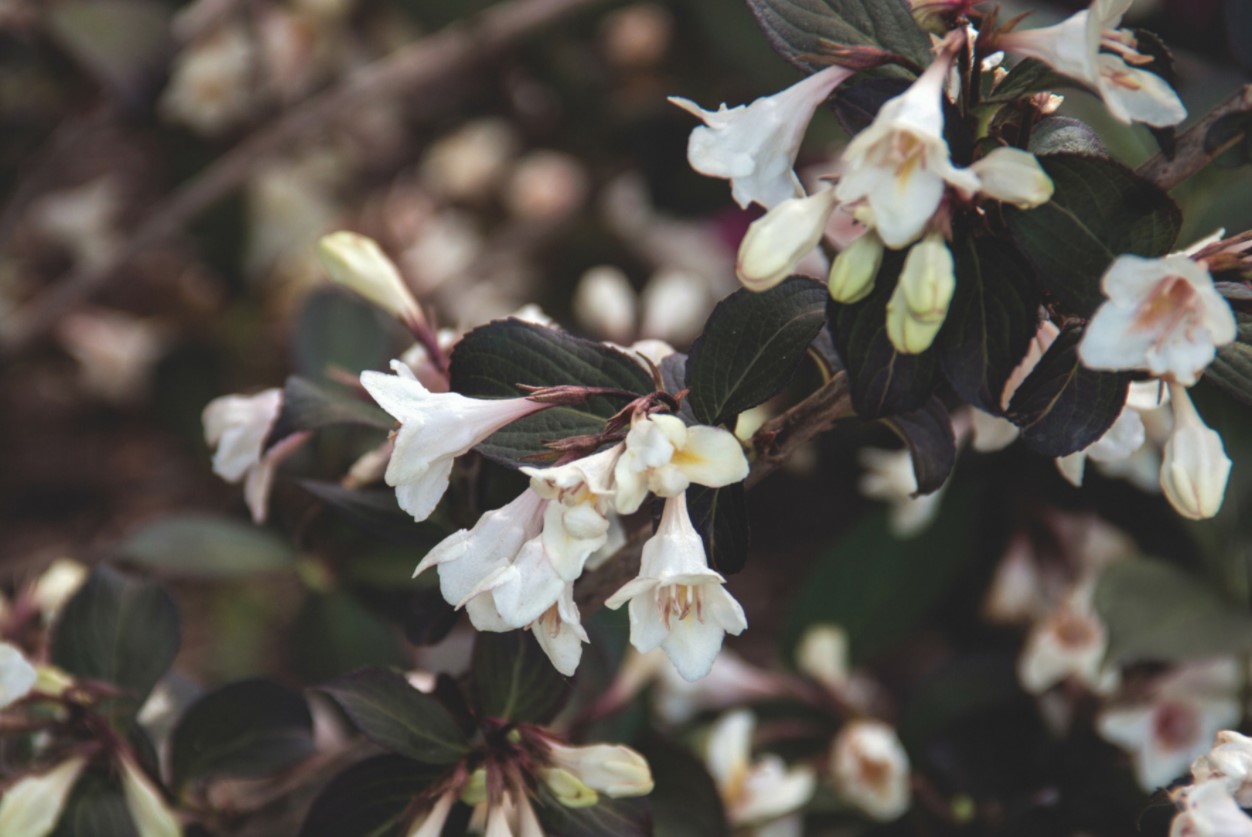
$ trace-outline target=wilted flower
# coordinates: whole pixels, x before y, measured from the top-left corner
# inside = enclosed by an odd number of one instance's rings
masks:
[[[1079,346],[1079,355],[1084,365],[1097,370],[1145,369],[1155,376],[1168,378],[1190,387],[1215,356],[1216,348],[1236,339],[1236,321],[1228,303],[1219,295],[1205,266],[1178,253],[1154,260],[1126,254],[1115,260],[1102,278],[1102,288],[1108,300],[1096,311]]]
[[[725,578],[709,568],[702,540],[688,517],[685,493],[680,492],[666,501],[658,531],[643,545],[640,574],[607,599],[606,606],[614,610],[629,602],[632,645],[642,653],[661,646],[680,674],[688,680],[696,680],[708,674],[721,647],[725,633],[738,634],[747,628],[747,623],[741,606],[723,587]]]
[[[836,792],[842,799],[874,819],[885,822],[898,818],[908,810],[911,800],[909,759],[893,728],[881,721],[864,719],[852,721],[845,725],[835,740],[831,751],[830,768]]]
[[[1178,513],[1190,519],[1204,519],[1214,516],[1221,508],[1232,463],[1226,455],[1220,435],[1203,423],[1184,387],[1179,384],[1170,384],[1174,427],[1165,445],[1160,474],[1160,484],[1167,498]]]
[[[758,99],[749,105],[727,109],[724,104],[716,111],[705,111],[689,100],[671,96],[670,101],[707,123],[692,130],[687,157],[693,169],[708,176],[730,179],[734,200],[744,208],[755,202],[768,209],[804,194],[793,167],[802,137],[817,107],[826,100],[837,86],[855,71],[832,65],[775,95]]]
[[[52,831],[60,817],[66,801],[86,763],[85,757],[77,756],[62,762],[46,773],[24,777],[7,789],[0,801],[0,834],[28,837],[44,837]]]
[[[998,37],[997,44],[1000,48],[1043,61],[1057,70],[1094,88],[1114,117],[1123,122],[1139,121],[1157,127],[1176,125],[1186,117],[1186,111],[1177,95],[1162,77],[1135,65],[1151,63],[1152,59],[1139,53],[1133,32],[1119,27],[1122,18],[1134,0],[1094,0],[1090,7],[1053,26],[1009,33]]]
[[[761,291],[774,287],[791,273],[799,261],[819,243],[837,202],[833,189],[822,189],[811,196],[791,198],[779,203],[751,224],[740,245],[736,270],[739,279],[748,290]]]
[[[422,522],[432,513],[447,489],[454,459],[464,454],[499,429],[548,405],[524,398],[490,400],[470,398],[456,393],[432,393],[418,381],[411,370],[398,360],[391,363],[395,376],[366,370],[361,376],[361,383],[378,404],[400,422],[392,457],[385,474],[386,483],[396,488],[398,505]]]
[[[816,783],[814,772],[806,767],[788,768],[779,756],[768,754],[751,761],[751,742],[756,719],[748,710],[739,710],[721,717],[710,731],[705,750],[705,762],[716,783],[726,809],[727,817],[732,827],[756,826],[775,827],[780,819],[792,814],[805,805],[813,795]]]

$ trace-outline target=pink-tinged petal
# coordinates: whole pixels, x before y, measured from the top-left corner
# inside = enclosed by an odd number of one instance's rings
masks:
[[[1089,368],[1100,370],[1118,370],[1135,368],[1143,365],[1145,356],[1154,339],[1154,333],[1136,328],[1136,310],[1107,303],[1099,308],[1089,323],[1079,346],[1079,356],[1083,364]]]

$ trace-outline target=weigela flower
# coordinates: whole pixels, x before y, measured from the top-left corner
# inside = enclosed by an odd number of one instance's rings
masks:
[[[580,612],[573,598],[573,583],[566,583],[563,588],[557,601],[529,626],[539,645],[557,670],[568,677],[574,674],[581,660],[582,645],[590,640],[582,625]]]
[[[26,837],[43,837],[52,832],[61,814],[70,792],[86,764],[86,759],[79,755],[62,762],[44,774],[26,776],[8,788],[0,800],[0,834],[22,835]]]
[[[380,406],[400,422],[391,459],[384,476],[387,485],[395,487],[398,504],[420,522],[429,517],[447,489],[454,459],[464,454],[500,428],[548,406],[525,398],[491,400],[470,398],[456,393],[432,393],[418,381],[411,370],[398,360],[391,363],[395,376],[366,370],[361,376],[361,384]]]
[[[1079,347],[1080,359],[1089,368],[1111,370],[1144,369],[1158,377],[1169,378],[1190,387],[1213,359],[1217,348],[1235,340],[1236,322],[1229,305],[1216,290],[1205,266],[1180,253],[1153,260],[1126,254],[1116,259],[1102,278],[1102,288],[1108,300],[1099,307],[1088,326]]]
[[[705,124],[694,129],[689,139],[688,158],[693,169],[708,176],[730,179],[734,199],[742,208],[756,203],[767,209],[805,193],[793,168],[803,135],[815,111],[854,70],[833,66],[813,74],[778,94],[757,99],[749,105],[728,109],[724,103],[717,111],[705,111],[687,99],[671,97],[669,101],[701,119]]]
[[[127,806],[138,833],[142,837],[181,837],[183,832],[174,815],[166,803],[160,791],[140,768],[127,757],[121,759],[122,786]]]
[[[943,132],[944,86],[951,64],[964,39],[951,37],[928,68],[907,91],[883,104],[871,125],[853,138],[842,155],[844,175],[834,189],[839,200],[848,203],[864,200],[872,207],[875,227],[882,241],[890,248],[902,248],[918,238],[938,208],[948,184],[967,194],[979,191],[979,178],[974,172],[953,166]]]
[[[1197,758],[1190,766],[1193,780],[1196,784],[1219,779],[1240,807],[1252,807],[1252,739],[1232,730],[1221,730],[1216,735],[1213,747],[1210,752]]]
[[[705,761],[722,798],[730,825],[734,827],[773,825],[804,806],[812,797],[816,783],[815,773],[807,767],[788,768],[781,758],[772,754],[763,755],[753,762],[751,758],[751,742],[756,719],[748,710],[739,710],[721,717],[711,729],[705,748]]]
[[[1160,473],[1160,484],[1168,500],[1178,513],[1190,519],[1203,519],[1215,516],[1222,504],[1232,463],[1226,455],[1220,435],[1203,423],[1183,385],[1170,383],[1174,427],[1165,445]]]
[[[454,790],[448,790],[441,794],[430,808],[420,813],[411,825],[405,837],[441,837],[452,806],[456,802],[457,794]]]
[[[837,255],[832,264],[828,277],[828,292],[836,302],[847,304],[858,302],[872,292],[875,278],[882,261],[884,248],[882,242],[871,229],[857,238]]]
[[[37,671],[18,648],[7,642],[0,642],[0,709],[7,707],[26,696],[35,685],[37,678]]]
[[[911,805],[910,772],[909,759],[893,728],[878,720],[853,720],[844,726],[835,740],[831,750],[830,769],[836,792],[841,798],[875,820],[886,822],[896,819],[905,813]]]
[[[1132,754],[1140,787],[1150,792],[1169,783],[1187,770],[1192,761],[1206,752],[1218,731],[1237,723],[1241,715],[1238,666],[1232,661],[1221,661],[1183,666],[1166,675],[1155,687],[1147,701],[1107,707],[1097,718],[1096,728],[1101,736]]]
[[[339,231],[323,237],[318,247],[322,262],[332,280],[358,294],[370,302],[407,323],[424,323],[424,316],[415,298],[402,279],[396,266],[373,239],[351,231]]]
[[[531,478],[531,488],[539,496],[549,501],[544,513],[543,543],[558,572],[565,581],[572,582],[581,574],[588,557],[602,547],[607,540],[614,468],[624,448],[619,444],[604,451],[558,466],[547,468],[522,467],[521,471]]]
[[[721,647],[725,633],[740,634],[748,626],[741,606],[723,587],[725,578],[709,568],[702,540],[692,525],[687,512],[685,493],[680,492],[666,501],[658,531],[643,545],[640,574],[610,597],[605,604],[615,610],[628,602],[632,645],[642,653],[661,646],[682,677],[688,680],[696,680],[708,674]]]
[[[1145,443],[1147,437],[1144,424],[1138,411],[1127,405],[1106,432],[1096,441],[1082,450],[1057,459],[1058,469],[1069,482],[1077,487],[1082,485],[1087,458],[1100,462],[1114,462],[1127,459]]]
[[[615,508],[620,514],[630,514],[638,510],[649,491],[667,499],[680,495],[693,483],[709,487],[721,487],[741,481],[748,475],[749,465],[740,444],[732,433],[722,429],[699,425],[688,427],[678,416],[659,414],[633,420],[625,442],[625,449],[614,466]]]
[[[306,433],[295,433],[263,452],[264,444],[282,408],[282,391],[273,387],[252,396],[229,395],[216,398],[205,407],[202,417],[207,445],[215,449],[213,471],[228,482],[244,481],[244,495],[255,522],[263,523],[267,515],[268,500],[277,466],[307,438]]]
[[[909,249],[896,288],[888,302],[886,312],[886,329],[888,337],[897,350],[906,354],[917,354],[929,349],[943,324],[955,289],[956,280],[953,257],[941,235],[933,233]]]
[[[1033,154],[1019,149],[1000,146],[973,163],[970,168],[979,178],[979,192],[986,197],[1026,209],[1037,207],[1049,201],[1054,191],[1054,185],[1042,168]]]
[[[1187,786],[1170,795],[1180,810],[1171,823],[1170,837],[1252,837],[1252,820],[1245,814],[1220,781],[1205,781],[1192,786]]]
[[[1050,615],[1036,623],[1029,634],[1018,663],[1018,678],[1025,690],[1037,696],[1066,679],[1073,679],[1099,694],[1106,694],[1116,688],[1120,678],[1117,671],[1104,665],[1108,639],[1107,630],[1096,614],[1092,602],[1095,580],[1088,578],[1079,583]]]
[[[820,242],[837,202],[833,189],[823,189],[810,196],[791,198],[781,202],[751,224],[741,243],[736,268],[736,272],[742,284],[751,291],[762,291],[772,288],[793,272],[798,262]]]
[[[551,766],[570,775],[596,794],[602,793],[612,798],[634,797],[650,793],[655,785],[647,761],[636,751],[623,745],[598,744],[583,746],[572,746],[548,741],[549,755]]]
[[[1061,72],[1096,89],[1112,116],[1123,122],[1139,121],[1156,127],[1174,126],[1186,118],[1186,111],[1177,95],[1162,77],[1134,65],[1150,63],[1152,59],[1139,53],[1133,33],[1119,27],[1122,18],[1134,0],[1095,0],[1089,8],[1054,26],[1008,33],[998,38],[998,46],[1005,50],[1041,60]]]
[[[938,510],[942,491],[936,491],[926,495],[918,495],[918,487],[912,457],[907,449],[890,450],[864,448],[858,454],[859,460],[866,470],[858,484],[858,488],[865,496],[887,502],[890,506],[889,523],[893,534],[900,538],[907,538],[918,534],[930,524]]]

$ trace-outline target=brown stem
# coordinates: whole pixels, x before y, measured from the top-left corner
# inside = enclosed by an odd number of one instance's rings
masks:
[[[1245,85],[1230,98],[1215,108],[1177,137],[1174,159],[1167,159],[1163,153],[1156,154],[1137,169],[1138,174],[1168,191],[1172,189],[1207,166],[1212,160],[1243,140],[1243,135],[1236,135],[1225,143],[1211,150],[1205,149],[1205,139],[1210,129],[1219,119],[1234,113],[1252,111],[1252,85]]]
[[[487,61],[532,32],[576,12],[593,7],[604,0],[515,0],[494,6],[467,21],[450,26],[350,75],[343,82],[295,107],[272,124],[247,138],[149,212],[128,240],[98,266],[79,265],[41,296],[0,324],[0,337],[4,352],[13,355],[41,337],[65,315],[93,295],[137,255],[171,237],[202,212],[238,188],[264,159],[353,116],[365,104],[403,95],[412,99],[424,92],[447,86],[446,80]]]

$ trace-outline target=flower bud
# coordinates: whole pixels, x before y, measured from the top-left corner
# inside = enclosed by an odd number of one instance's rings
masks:
[[[781,202],[750,226],[741,244],[738,256],[737,273],[744,286],[753,291],[764,291],[776,285],[789,274],[799,260],[817,245],[821,239],[828,221],[837,203],[834,190],[826,189],[811,196],[791,199]]]
[[[800,671],[833,690],[839,690],[848,683],[848,640],[846,632],[839,626],[831,624],[821,624],[809,628],[802,636],[796,652],[796,665]]]
[[[917,354],[929,348],[943,324],[955,289],[955,277],[952,255],[940,235],[933,232],[909,250],[895,290],[888,303],[886,326],[888,336],[897,350],[907,354]]]
[[[1183,385],[1170,383],[1170,393],[1173,406],[1174,428],[1165,446],[1160,475],[1160,484],[1168,500],[1178,513],[1190,519],[1203,519],[1213,517],[1221,507],[1232,463],[1225,453],[1220,435],[1204,424],[1194,407]]]
[[[625,273],[618,268],[609,266],[599,266],[586,271],[578,282],[573,299],[573,312],[579,323],[599,337],[619,342],[627,340],[636,332],[637,295]]]
[[[51,832],[60,816],[65,803],[85,764],[85,758],[78,756],[65,761],[44,774],[25,777],[9,788],[0,799],[0,834],[24,835],[24,837],[43,837]]]
[[[485,768],[479,767],[471,773],[462,790],[460,799],[465,805],[474,806],[487,801],[487,776]]]
[[[407,322],[422,322],[424,318],[420,308],[409,289],[404,283],[396,267],[373,239],[350,231],[340,231],[322,237],[319,243],[321,259],[332,281],[348,288],[382,309]]]
[[[613,798],[636,796],[650,794],[654,784],[648,763],[639,753],[623,745],[600,744],[585,746],[567,746],[551,742],[550,752],[554,769],[569,774],[588,789],[601,792]]]
[[[871,231],[867,231],[855,240],[836,257],[829,273],[828,286],[831,297],[837,302],[847,304],[858,302],[873,290],[875,277],[881,264],[884,250],[881,240]]]
[[[598,802],[598,795],[596,791],[584,783],[570,771],[560,768],[550,768],[544,771],[544,781],[558,802],[565,807],[574,808],[581,808],[593,806]]]
[[[181,837],[182,831],[173,813],[167,805],[159,790],[143,772],[126,757],[121,760],[123,788],[127,806],[136,827],[139,837]]]
[[[1033,154],[1016,148],[1001,147],[996,149],[973,164],[971,168],[981,181],[980,193],[990,198],[1012,204],[1023,209],[1034,208],[1050,200],[1054,189],[1052,181],[1044,171]]]

